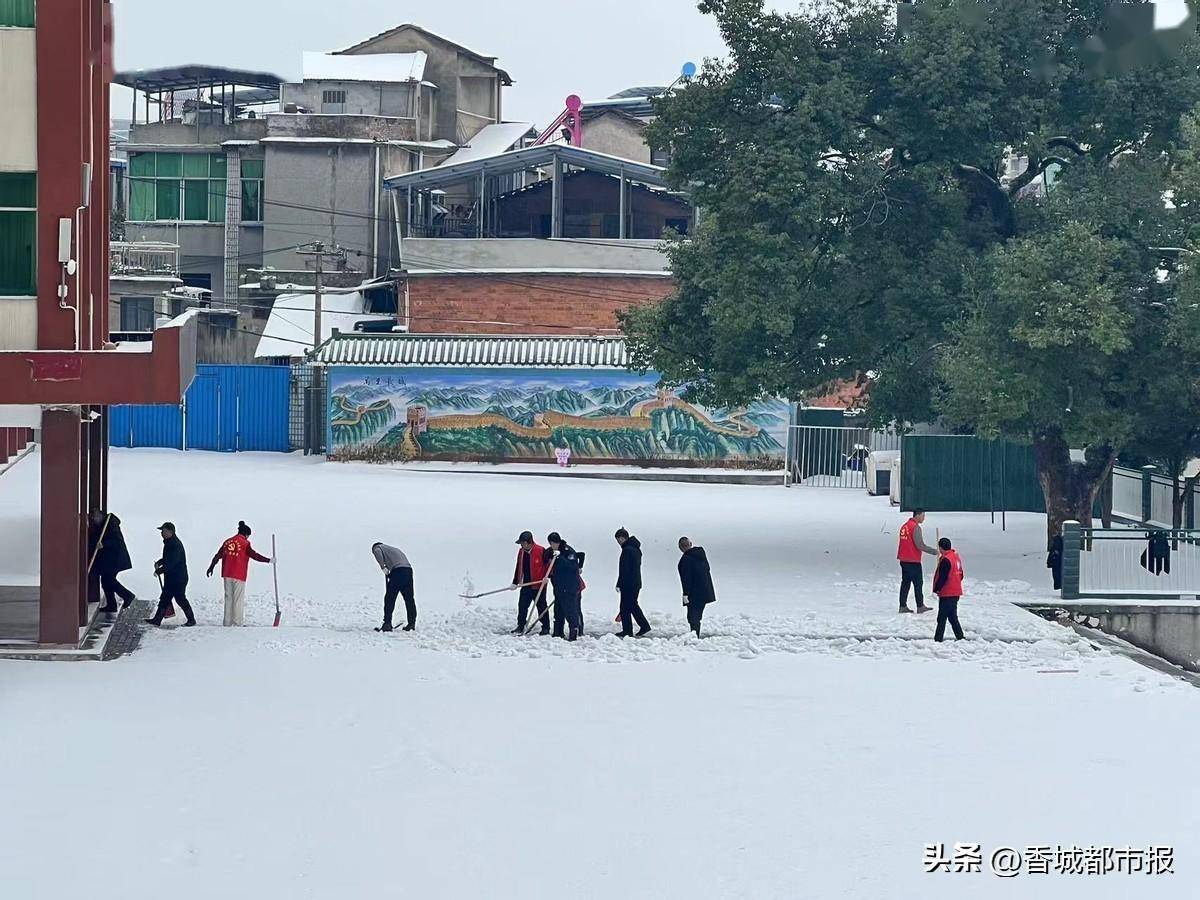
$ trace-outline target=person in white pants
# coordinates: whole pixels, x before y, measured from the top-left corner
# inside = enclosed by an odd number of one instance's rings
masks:
[[[223,542],[220,548],[214,556],[207,571],[210,578],[217,564],[221,562],[221,572],[224,583],[224,626],[240,626],[244,624],[246,582],[248,574],[249,560],[253,559],[260,562],[269,563],[271,559],[257,553],[250,544],[251,528],[243,521],[239,521],[237,534]]]

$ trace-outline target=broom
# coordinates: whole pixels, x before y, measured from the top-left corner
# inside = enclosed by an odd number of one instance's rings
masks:
[[[279,597],[276,558],[276,543],[275,536],[273,533],[272,538],[272,564],[274,585],[275,601],[275,614],[273,623],[273,627],[279,627],[281,618],[281,611],[279,603]]]

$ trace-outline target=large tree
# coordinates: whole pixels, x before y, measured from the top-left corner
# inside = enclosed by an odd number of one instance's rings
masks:
[[[1094,0],[923,0],[902,10],[879,0],[831,0],[794,15],[767,12],[758,0],[704,0],[699,7],[717,20],[729,50],[727,61],[709,61],[695,81],[660,103],[652,140],[672,148],[671,179],[691,192],[702,212],[696,235],[669,248],[679,289],[662,304],[630,312],[625,323],[637,360],[703,399],[736,403],[767,392],[796,398],[833,380],[872,374],[871,411],[877,420],[913,422],[939,415],[958,425],[1033,443],[1053,531],[1066,518],[1090,519],[1091,502],[1117,451],[1139,432],[1153,361],[1167,349],[1168,336],[1191,328],[1157,289],[1162,247],[1184,242],[1185,206],[1164,203],[1188,140],[1180,122],[1200,101],[1195,17],[1175,32],[1149,34],[1145,7]],[[1087,461],[1073,461],[1071,447],[1085,449]]]

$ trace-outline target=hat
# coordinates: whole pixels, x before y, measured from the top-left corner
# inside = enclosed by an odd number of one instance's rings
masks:
[[[521,533],[515,543],[519,544],[525,542],[534,543],[534,538],[531,531],[526,530]]]
[[[175,533],[176,529],[173,523],[169,522],[165,522],[159,526],[158,530],[169,530]]]

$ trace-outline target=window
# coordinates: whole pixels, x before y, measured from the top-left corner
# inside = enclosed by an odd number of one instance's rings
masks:
[[[120,298],[120,306],[121,332],[145,332],[154,330],[154,301],[152,297],[146,296],[132,296]]]
[[[37,200],[36,175],[32,173],[0,173],[0,296],[36,296],[36,231],[37,221],[36,206]]]
[[[323,90],[322,95],[322,113],[340,114],[344,113],[347,99],[346,90]]]
[[[134,221],[181,221],[219,223],[225,221],[226,159],[223,154],[172,153],[133,153],[129,163],[130,195],[129,220]]]
[[[665,168],[669,167],[671,163],[671,155],[669,149],[655,148],[651,147],[651,164],[657,166]]]
[[[265,165],[263,159],[243,159],[241,165],[242,222],[263,222],[263,205]]]
[[[35,0],[0,0],[0,26],[31,27],[35,26]]]

